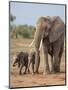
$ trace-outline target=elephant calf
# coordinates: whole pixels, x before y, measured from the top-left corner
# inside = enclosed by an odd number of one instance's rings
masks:
[[[13,64],[13,67],[17,65],[18,63],[18,68],[20,68],[19,74],[21,75],[22,73],[22,69],[25,65],[25,69],[24,73],[25,75],[27,70],[29,74],[30,73],[29,66],[30,68],[30,64],[32,64],[32,73],[34,73],[34,69],[35,61],[35,52],[31,52],[29,55],[27,52],[20,52],[17,56],[17,57]]]
[[[21,75],[22,73],[22,69],[25,65],[25,69],[24,74],[26,74],[27,68],[29,73],[28,64],[28,53],[26,52],[20,52],[17,56],[17,57],[13,65],[13,67],[17,65],[18,63],[18,68],[20,68],[19,74]]]

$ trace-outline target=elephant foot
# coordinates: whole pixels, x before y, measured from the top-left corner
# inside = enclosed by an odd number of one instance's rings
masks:
[[[32,71],[32,75],[35,75],[34,71],[33,73]]]
[[[53,67],[53,69],[55,73],[59,73],[60,71],[60,64],[59,63],[55,63]]]
[[[61,70],[57,67],[54,68],[54,73],[59,73],[60,71]]]
[[[54,74],[55,73],[54,69],[51,69],[51,74]]]
[[[50,69],[48,69],[50,68],[46,69],[46,73],[49,74],[50,74]]]
[[[26,72],[22,73],[25,74],[26,74]]]
[[[43,75],[47,75],[52,73],[51,72],[43,72]]]
[[[30,74],[30,70],[28,70],[28,74]]]
[[[55,74],[55,71],[53,70],[51,70],[51,74]]]
[[[59,70],[55,70],[56,73],[59,73],[61,71]]]
[[[20,73],[19,71],[19,75],[22,75],[21,71]]]
[[[51,72],[50,71],[46,71],[46,74],[50,74]]]
[[[51,74],[59,73],[61,71],[57,70],[53,70],[52,72],[51,70]]]
[[[43,72],[43,75],[46,75],[46,72]]]
[[[30,74],[30,72],[27,73]]]
[[[35,74],[39,74],[39,72],[37,71],[35,72],[33,73]]]
[[[52,65],[51,69],[51,73],[54,72],[54,67]]]
[[[43,75],[50,74],[50,70],[47,70],[43,72]]]

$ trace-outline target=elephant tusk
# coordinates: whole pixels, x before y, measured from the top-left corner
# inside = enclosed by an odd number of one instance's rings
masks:
[[[42,41],[41,39],[39,50],[40,52],[42,45]]]
[[[33,41],[29,44],[29,48],[30,46],[31,48],[34,43],[35,39],[33,39]],[[42,45],[42,41],[41,39],[39,50],[41,50]]]
[[[33,40],[29,45],[30,48],[34,43],[35,39],[33,39]]]

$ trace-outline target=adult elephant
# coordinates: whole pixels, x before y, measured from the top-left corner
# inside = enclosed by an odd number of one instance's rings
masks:
[[[65,27],[64,23],[59,16],[54,16],[52,17],[48,16],[46,17],[40,17],[37,21],[36,25],[36,29],[35,36],[33,41],[35,44],[35,50],[36,52],[35,63],[36,61],[35,66],[35,72],[38,73],[39,63],[39,56],[38,58],[39,54],[39,50],[41,39],[43,44],[44,58],[44,74],[47,70],[47,72],[50,72],[49,68],[48,59],[48,50],[52,49],[51,50],[53,54],[52,61],[52,71],[57,72],[61,71],[60,70],[60,66],[61,58],[64,46],[64,39]]]

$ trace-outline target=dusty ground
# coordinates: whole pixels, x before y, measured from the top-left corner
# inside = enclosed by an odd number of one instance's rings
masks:
[[[43,75],[43,67],[44,65],[43,52],[41,48],[41,59],[39,71],[40,73],[38,75],[34,75],[30,74],[22,75],[20,76],[18,73],[19,69],[17,67],[13,67],[12,65],[17,54],[21,51],[25,51],[29,52],[30,50],[29,46],[28,48],[29,43],[33,40],[29,39],[14,39],[10,40],[10,86],[11,88],[16,87],[26,87],[39,86],[54,85],[60,85],[61,83],[61,85],[65,84],[65,57],[64,53],[63,53],[61,65],[61,72],[56,74],[49,74]],[[50,63],[50,56],[48,57],[49,59],[49,65]],[[30,49],[35,49],[33,47]],[[24,67],[22,71],[23,73],[24,69]],[[51,69],[51,64],[50,67]]]

